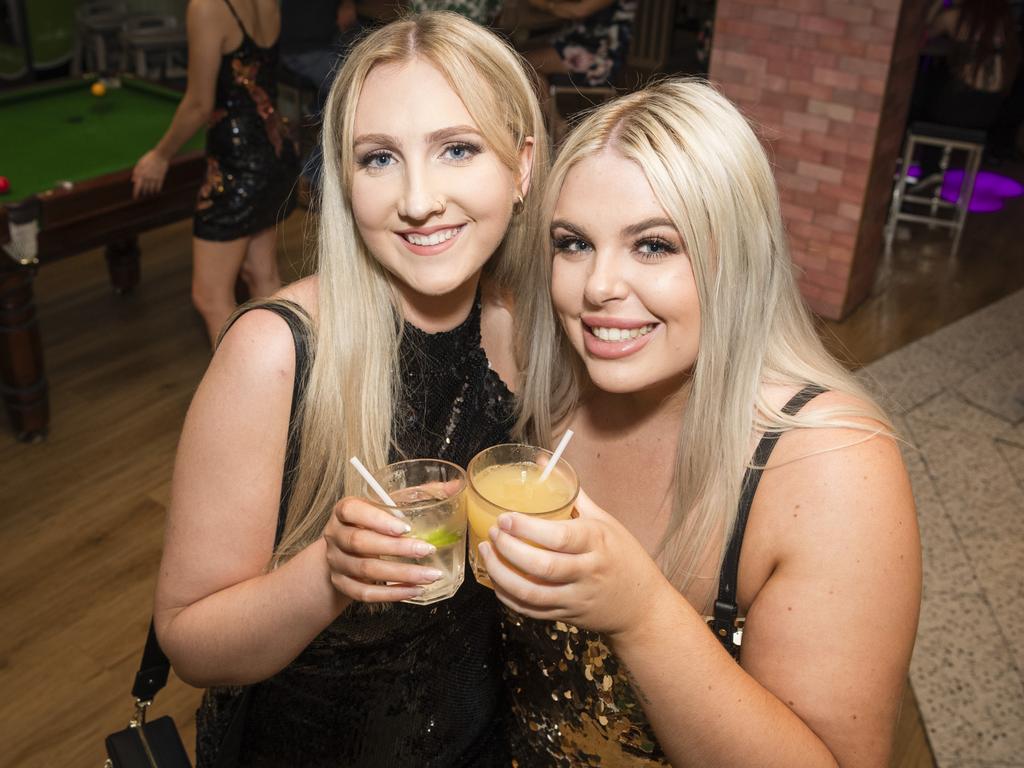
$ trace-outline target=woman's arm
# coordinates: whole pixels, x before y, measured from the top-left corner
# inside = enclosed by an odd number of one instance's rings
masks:
[[[294,373],[294,344],[286,323],[271,312],[253,311],[243,315],[227,333],[197,391],[186,418],[175,465],[170,511],[156,593],[155,622],[161,644],[181,678],[194,685],[243,684],[263,679],[285,667],[349,602],[332,587],[324,539],[320,539],[280,568],[265,574],[275,535]]]
[[[489,551],[486,565],[504,602],[529,615],[562,620],[604,632],[627,669],[663,748],[675,766],[886,766],[915,632],[920,594],[920,555],[913,501],[897,447],[889,438],[878,437],[834,451],[807,457],[808,452],[864,439],[853,430],[802,430],[798,455],[806,456],[764,473],[751,517],[766,516],[779,523],[765,528],[773,568],[749,608],[742,646],[742,666],[736,664],[707,629],[702,618],[663,577],[642,548],[615,519],[583,501],[580,520],[554,523],[510,515],[498,521],[509,530],[491,534],[493,544],[511,564],[550,583],[536,583],[517,576]],[[528,546],[509,532],[559,551],[546,553]]]
[[[611,5],[615,0],[529,0],[530,4],[557,17],[569,20],[582,20]]]
[[[221,50],[224,34],[220,10],[207,0],[190,0],[186,17],[188,41],[188,66],[186,91],[176,110],[169,127],[155,147],[140,158],[133,171],[133,195],[137,198],[143,195],[158,192],[162,186],[169,162],[183,145],[208,122],[214,107],[216,82],[221,56]]]

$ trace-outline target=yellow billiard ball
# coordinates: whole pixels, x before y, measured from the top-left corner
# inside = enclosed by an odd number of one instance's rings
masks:
[[[97,97],[103,96],[106,92],[106,86],[101,82],[97,81],[92,84],[90,88],[91,94]]]

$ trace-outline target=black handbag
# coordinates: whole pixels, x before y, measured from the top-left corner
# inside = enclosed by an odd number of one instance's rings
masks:
[[[170,663],[160,647],[151,621],[141,663],[131,692],[135,699],[135,713],[127,728],[109,735],[105,739],[107,754],[106,768],[191,768],[191,764],[173,719],[168,715],[146,723],[146,712],[157,692],[165,687],[170,669]]]

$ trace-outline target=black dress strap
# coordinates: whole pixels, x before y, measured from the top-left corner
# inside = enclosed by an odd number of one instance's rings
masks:
[[[242,21],[233,6],[230,0],[224,0],[232,15],[235,19],[238,24],[241,31],[246,38],[250,37]]]
[[[299,305],[287,300],[276,300],[270,303],[253,305],[236,315],[233,322],[251,309],[264,309],[273,312],[286,321],[292,334],[295,348],[295,372],[289,418],[289,424],[278,517],[275,538],[275,548],[283,534],[287,511],[293,488],[294,480],[298,470],[298,464],[301,447],[301,408],[309,378],[311,337],[308,313]]]
[[[719,576],[719,586],[712,619],[709,623],[715,634],[732,656],[738,660],[740,649],[734,638],[734,633],[741,628],[738,622],[737,590],[738,586],[738,568],[745,529],[754,497],[764,469],[781,434],[777,431],[764,434],[756,447],[752,461],[744,475],[736,520]],[[791,398],[782,409],[782,413],[789,416],[796,414],[811,400],[827,390],[817,385],[808,385]]]

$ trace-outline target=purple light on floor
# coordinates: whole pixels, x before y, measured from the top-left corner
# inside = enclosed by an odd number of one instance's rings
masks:
[[[968,211],[973,212],[991,212],[1002,210],[1004,199],[1018,197],[1024,194],[1024,186],[1012,179],[992,172],[983,171],[978,173]],[[963,180],[964,170],[951,170],[946,172],[943,182],[942,197],[951,202],[956,202]]]
[[[1009,177],[987,171],[981,171],[977,175],[971,201],[968,210],[973,213],[992,212],[1000,210],[1004,207],[1004,200],[1024,195],[1024,185]],[[943,182],[941,197],[948,202],[956,203],[965,172],[961,169],[953,169],[946,172]],[[910,169],[910,175],[919,178],[921,173],[920,167],[914,164]]]

